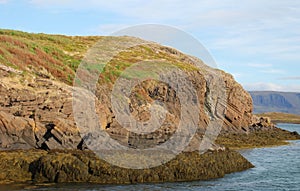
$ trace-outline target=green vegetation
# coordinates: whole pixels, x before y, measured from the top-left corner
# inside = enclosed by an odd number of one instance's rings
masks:
[[[24,71],[28,71],[32,74],[45,77],[49,77],[52,76],[60,80],[69,84],[71,83],[74,77],[74,73],[81,61],[88,48],[92,46],[101,37],[70,37],[61,35],[57,35],[35,34],[17,31],[0,29],[0,61],[1,63],[10,67]],[[44,68],[46,72],[42,72]]]
[[[105,37],[89,36],[85,37],[73,36],[38,34],[28,33],[19,31],[0,29],[0,60],[1,64],[23,71],[27,71],[27,74],[35,75],[46,78],[54,78],[68,84],[72,84],[76,70],[87,52],[96,42]],[[191,64],[186,64],[187,57],[173,49],[153,44],[149,44],[130,48],[129,51],[124,51],[120,53],[103,68],[104,64],[93,64],[87,63],[86,69],[90,72],[93,71],[97,72],[104,71],[100,77],[100,82],[112,84],[122,73],[126,68],[137,62],[155,60],[170,66],[174,66],[181,70],[188,71],[195,71],[199,69]],[[149,75],[144,73],[142,70],[135,75],[142,77]],[[123,40],[126,40],[125,36]]]

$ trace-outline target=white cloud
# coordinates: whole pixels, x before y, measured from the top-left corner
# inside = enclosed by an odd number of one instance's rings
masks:
[[[268,74],[285,74],[286,72],[285,70],[281,69],[276,69],[273,64],[271,64],[265,63],[267,64],[261,63],[248,63],[250,64],[246,64],[250,67],[257,69],[259,69],[259,71],[257,72]]]
[[[297,53],[300,52],[300,33],[299,35],[300,27],[300,21],[288,23],[279,19],[277,25],[283,26],[280,28],[274,29],[275,25],[267,25],[260,28],[258,26],[262,24],[257,23],[257,28],[252,31],[248,27],[241,24],[233,28],[223,28],[223,34],[216,34],[209,42],[209,46],[218,51],[222,50],[227,51],[233,51],[245,55],[255,56],[262,55],[265,57],[269,57],[290,60],[300,60],[300,54]],[[244,28],[250,30],[246,33]],[[234,34],[231,33],[235,30]],[[300,18],[300,13],[298,17]]]
[[[244,88],[249,91],[275,91],[292,92],[300,92],[300,85],[296,84],[285,85],[281,85],[273,83],[266,83],[260,82],[258,83],[244,84]]]
[[[280,80],[300,80],[300,76],[287,76],[289,77],[284,77],[278,79]]]
[[[247,65],[254,68],[269,68],[274,66],[271,64],[257,63],[251,63],[247,64]]]
[[[53,6],[68,7],[72,6],[73,7],[74,5],[78,5],[78,2],[70,0],[30,0],[29,2],[34,5],[42,7]]]
[[[48,8],[60,6],[65,8],[84,9],[100,9],[118,13],[123,15],[141,19],[150,19],[157,18],[161,20],[175,20],[177,21],[189,19],[194,25],[197,21],[197,27],[209,24],[209,25],[213,24],[224,25],[250,21],[255,21],[265,19],[272,19],[280,17],[286,17],[286,13],[297,13],[298,9],[297,8],[300,4],[298,1],[288,0],[284,1],[280,0],[275,0],[270,3],[269,0],[251,0],[238,2],[235,0],[203,0],[199,1],[189,0],[154,0],[150,1],[128,0],[120,1],[122,0],[112,0],[108,1],[98,0],[87,0],[83,1],[79,0],[31,0],[30,3],[34,5],[48,7]]]
[[[282,74],[287,73],[283,70],[279,69],[274,69],[270,68],[270,69],[261,70],[260,72],[262,73],[271,74]]]
[[[235,79],[241,78],[243,75],[242,73],[231,73],[231,74],[234,78]]]
[[[5,4],[9,2],[9,0],[0,0],[0,4]]]
[[[130,26],[131,25],[123,24],[103,24],[93,29],[93,32],[99,33],[104,35],[108,35],[114,32],[121,30]]]

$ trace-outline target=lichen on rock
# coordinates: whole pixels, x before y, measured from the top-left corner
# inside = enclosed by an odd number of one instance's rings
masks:
[[[175,158],[164,165],[148,169],[142,169],[138,170],[121,168],[121,167],[114,166],[105,161],[100,159],[93,153],[89,151],[70,150],[62,151],[47,151],[36,150],[22,151],[0,151],[0,166],[2,170],[0,174],[0,183],[11,183],[15,182],[24,183],[55,183],[78,182],[85,182],[107,184],[123,184],[153,182],[168,182],[181,181],[204,180],[223,177],[225,174],[245,170],[254,166],[237,152],[228,150],[222,151],[212,151],[202,155],[197,152],[182,153]]]

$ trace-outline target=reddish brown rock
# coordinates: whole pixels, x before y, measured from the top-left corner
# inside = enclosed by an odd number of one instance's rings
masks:
[[[12,70],[2,67],[0,79],[0,116],[1,142],[0,149],[16,148],[71,149],[82,148],[83,144],[82,138],[74,120],[72,104],[72,87],[55,79],[55,73],[51,78],[47,79],[33,75],[8,75]],[[190,145],[196,145],[200,143],[211,117],[223,121],[222,132],[248,132],[258,126],[270,126],[268,122],[254,120],[252,113],[252,100],[249,94],[234,80],[232,76],[222,71],[211,68],[203,64],[201,60],[185,55],[176,50],[152,44],[145,52],[143,48],[137,47],[131,51],[143,55],[139,57],[134,57],[137,62],[149,57],[154,56],[173,62],[186,65],[184,69],[198,96],[199,110],[199,123],[194,125],[198,127],[197,133]],[[132,114],[136,120],[145,121],[150,119],[149,108],[154,101],[158,100],[166,106],[168,113],[161,127],[153,133],[142,135],[128,131],[119,124],[112,111],[110,92],[116,77],[111,77],[111,82],[104,85],[100,78],[96,95],[96,109],[102,129],[106,130],[109,135],[124,145],[136,148],[142,144],[141,148],[150,147],[165,142],[175,133],[180,121],[181,110],[180,101],[175,90],[167,84],[147,81],[134,89],[128,99]],[[224,101],[214,93],[220,93],[217,87],[219,83],[224,83],[227,95]],[[118,61],[131,62],[133,57],[121,55]],[[201,65],[200,69],[195,69],[194,64]],[[198,115],[191,110],[188,115]],[[131,37],[124,40],[132,40]],[[182,85],[179,80],[178,86]],[[83,112],[87,112],[83,107]]]

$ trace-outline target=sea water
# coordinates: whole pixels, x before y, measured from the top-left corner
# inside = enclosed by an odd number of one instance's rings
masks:
[[[144,184],[128,185],[108,185],[86,184],[61,184],[50,186],[34,188],[35,187],[19,188],[14,188],[17,190],[54,191],[124,191],[122,190],[131,191],[141,190],[158,191],[178,190],[181,191],[256,191],[300,191],[300,140],[296,141],[291,141],[291,144],[284,146],[265,148],[243,150],[239,152],[251,162],[256,167],[242,172],[229,174],[222,178],[206,181],[183,182],[179,183]],[[300,125],[292,124],[278,124],[279,127],[292,131],[296,131],[300,134]]]

